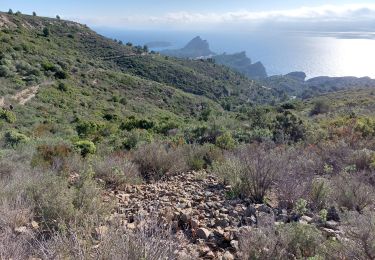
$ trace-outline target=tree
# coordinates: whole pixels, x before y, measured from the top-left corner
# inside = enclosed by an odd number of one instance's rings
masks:
[[[149,49],[147,45],[144,45],[143,47],[143,51],[147,53],[149,52]]]
[[[59,15],[56,15],[56,19],[59,20],[61,19]]]
[[[45,27],[43,30],[43,34],[46,38],[47,37],[50,35],[50,29],[49,31],[48,27]]]
[[[8,14],[12,15],[13,14],[13,10],[11,9],[9,9]]]
[[[127,41],[126,46],[131,47],[134,45],[130,42],[128,42]]]
[[[33,16],[37,16],[36,12],[34,10],[33,15]]]

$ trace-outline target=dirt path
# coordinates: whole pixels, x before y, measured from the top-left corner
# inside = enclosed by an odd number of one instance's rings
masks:
[[[42,83],[35,86],[30,87],[23,90],[10,97],[6,100],[5,97],[0,97],[0,107],[5,107],[12,103],[11,100],[15,101],[15,103],[22,105],[24,105],[36,96],[40,88],[40,87],[49,85],[53,84],[53,81],[46,81]]]
[[[40,85],[38,85],[26,89],[18,93],[12,97],[18,104],[23,105],[24,105],[33,98],[35,97],[39,89]]]

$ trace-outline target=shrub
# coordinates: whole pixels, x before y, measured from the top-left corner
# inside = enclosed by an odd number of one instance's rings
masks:
[[[283,114],[277,115],[276,119],[274,122],[274,140],[277,142],[281,143],[287,141],[297,142],[303,140],[304,140],[306,131],[305,128],[303,121],[289,111],[285,111]]]
[[[27,143],[29,140],[29,139],[26,135],[19,133],[15,131],[9,131],[4,134],[5,143],[8,145],[13,147],[18,145],[21,144]]]
[[[319,231],[313,226],[296,223],[282,225],[276,228],[273,227],[252,229],[251,231],[240,233],[239,238],[239,246],[241,257],[241,259],[310,259],[313,257],[319,257],[319,252],[322,246],[322,244],[325,240]]]
[[[212,166],[212,171],[216,174],[217,174],[219,178],[224,184],[225,185],[231,185],[231,191],[232,195],[237,196],[241,195],[243,192],[243,176],[244,166],[238,158],[234,157],[230,158],[228,158],[223,162],[214,162]]]
[[[234,158],[237,160],[230,159],[229,165],[224,163],[218,166],[214,169],[222,175],[226,170],[228,175],[227,180],[235,180],[235,183],[229,183],[232,185],[237,186],[241,197],[249,197],[253,202],[262,203],[277,178],[278,173],[285,168],[284,162],[282,159],[283,153],[283,149],[267,148],[266,145],[261,145],[255,144],[246,146],[238,150],[234,154]],[[232,167],[235,161],[238,164],[231,170],[230,164]],[[238,169],[241,169],[240,174]],[[241,176],[237,177],[239,173],[240,175]],[[233,177],[229,176],[233,174]]]
[[[223,154],[221,150],[217,147],[213,145],[209,144],[205,144],[203,145],[188,145],[184,146],[184,150],[187,166],[192,170],[197,170],[206,169],[211,166],[214,162],[218,162],[223,160]]]
[[[86,140],[82,140],[75,143],[75,147],[80,153],[83,157],[85,157],[90,154],[95,154],[96,152],[96,147],[94,143],[90,141]]]
[[[69,90],[69,86],[66,84],[62,82],[61,81],[58,85],[58,89],[61,91],[66,92]]]
[[[118,189],[124,188],[128,184],[135,184],[140,183],[141,177],[137,165],[130,161],[126,158],[122,156],[111,155],[103,158],[98,158],[98,157],[93,160],[93,170],[95,173],[95,177],[104,180],[108,186],[117,188]]]
[[[6,77],[10,75],[11,73],[11,72],[8,67],[4,65],[0,65],[0,77]]]
[[[0,109],[0,118],[11,124],[15,123],[16,122],[16,118],[15,114],[10,111],[2,109],[1,107]]]
[[[324,239],[322,235],[317,228],[311,225],[305,225],[297,223],[292,223],[290,224],[286,224],[281,226],[279,230],[281,238],[280,237],[281,242],[288,253],[292,255],[297,259],[303,259],[309,257],[313,257],[317,255],[320,246]]]
[[[50,31],[48,27],[44,27],[43,29],[43,33],[44,37],[48,37],[50,35]]]
[[[139,167],[141,173],[143,177],[147,180],[158,180],[164,177],[167,173],[171,174],[175,174],[183,171],[186,169],[186,165],[182,151],[182,149],[169,147],[168,145],[161,143],[153,143],[140,146],[133,154],[134,161]]]
[[[373,212],[366,212],[363,214],[359,214],[355,212],[352,212],[347,215],[343,225],[344,227],[344,231],[348,239],[344,240],[344,245],[343,249],[346,254],[348,258],[357,259],[375,259],[375,218]]]
[[[99,134],[99,130],[100,131],[103,129],[103,125],[97,122],[91,121],[81,121],[77,124],[76,129],[76,130],[79,136],[85,138],[92,137]]]
[[[314,106],[311,111],[310,114],[310,115],[314,115],[323,114],[329,112],[330,108],[329,104],[327,100],[320,99],[315,102]]]
[[[327,180],[323,179],[317,179],[313,181],[311,188],[310,195],[309,199],[310,197],[311,204],[315,209],[320,210],[326,207],[328,203],[330,192],[330,186]]]
[[[239,151],[239,158],[244,165],[243,176],[243,189],[242,191],[243,195],[248,196],[255,202],[263,202],[265,197],[271,188],[277,178],[278,173],[285,167],[284,163],[282,159],[283,151],[282,149],[272,149],[262,145],[250,145]]]
[[[229,150],[235,148],[236,143],[232,136],[230,132],[225,132],[225,133],[217,137],[216,141],[216,145],[221,148],[224,149]]]
[[[298,199],[296,203],[294,209],[295,213],[296,213],[301,216],[305,214],[308,211],[307,206],[307,201],[303,199]]]
[[[122,144],[122,148],[129,150],[133,149],[140,145],[146,144],[152,142],[153,139],[152,134],[145,130],[137,129],[133,129],[133,130],[127,133],[126,134],[124,140]]]
[[[33,166],[44,166],[50,168],[50,169],[59,171],[63,170],[68,167],[70,157],[72,153],[72,149],[69,145],[61,143],[63,144],[49,145],[41,145],[37,147],[37,151],[33,158],[32,163]]]
[[[343,173],[338,176],[333,181],[334,185],[333,196],[335,201],[339,207],[343,207],[349,210],[355,210],[361,213],[364,209],[373,204],[374,200],[374,196],[375,192],[373,187],[362,181],[358,175],[354,175],[347,173]]]
[[[144,119],[138,119],[132,116],[133,117],[130,117],[123,122],[120,127],[123,131],[124,130],[130,131],[137,128],[138,129],[143,129],[147,130],[152,129],[155,125],[156,124],[152,121],[151,121]]]

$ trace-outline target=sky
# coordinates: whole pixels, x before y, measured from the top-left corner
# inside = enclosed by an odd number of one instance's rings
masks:
[[[138,0],[134,1],[124,0],[66,0],[62,1],[46,0],[0,0],[0,10],[5,11],[11,8],[15,11],[31,14],[34,10],[39,15],[53,17],[58,14],[64,19],[77,21],[93,27],[101,27],[123,29],[157,29],[190,30],[195,29],[248,30],[263,30],[316,31],[320,32],[333,31],[375,31],[375,0],[287,0],[188,0]]]

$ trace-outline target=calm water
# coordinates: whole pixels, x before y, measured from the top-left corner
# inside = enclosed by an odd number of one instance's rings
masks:
[[[211,49],[218,53],[226,52],[231,53],[245,50],[250,58],[254,61],[261,61],[265,66],[269,75],[285,74],[294,71],[305,71],[308,77],[323,76],[369,76],[375,79],[375,40],[356,37],[352,34],[348,37],[335,38],[335,35],[331,36],[312,35],[304,33],[270,33],[266,34],[256,32],[243,34],[229,33],[220,34],[216,33],[162,32],[130,31],[116,31],[96,28],[96,30],[107,37],[114,38],[127,42],[131,42],[142,45],[148,42],[159,41],[166,41],[172,44],[171,48],[182,48],[189,40],[198,35],[209,41]]]

